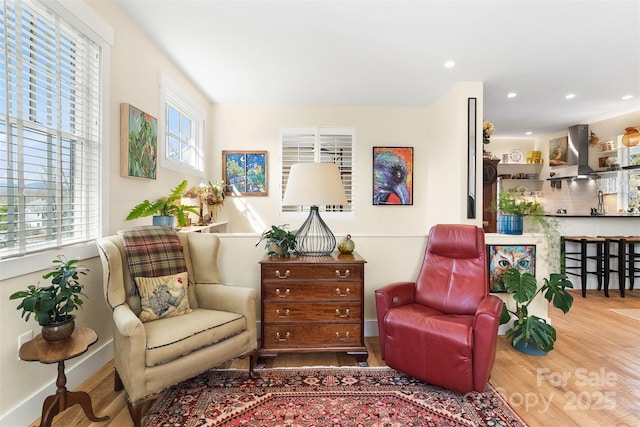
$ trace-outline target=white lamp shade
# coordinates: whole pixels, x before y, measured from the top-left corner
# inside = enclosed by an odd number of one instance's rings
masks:
[[[283,205],[304,205],[308,206],[331,205],[345,205],[348,203],[337,165],[333,163],[299,163],[292,165],[290,170],[283,200]]]

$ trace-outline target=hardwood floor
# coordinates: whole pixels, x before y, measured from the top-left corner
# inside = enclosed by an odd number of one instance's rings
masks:
[[[581,298],[578,292],[574,292],[574,305],[569,313],[564,315],[558,310],[550,308],[550,318],[559,333],[555,349],[546,356],[541,357],[525,355],[513,349],[503,336],[499,337],[495,364],[490,381],[530,426],[635,426],[640,424],[640,321],[611,312],[609,308],[640,308],[640,289],[626,293],[626,298],[620,298],[618,291],[612,290],[608,299],[597,291],[588,291],[587,298]],[[132,426],[122,393],[113,392],[113,365],[109,363],[79,387],[91,395],[97,416],[109,415],[110,420],[101,424],[88,421],[77,404],[55,418],[52,426],[97,426],[125,427]],[[266,367],[282,367],[324,365],[329,366],[357,365],[354,358],[345,354],[323,353],[284,354],[266,361]],[[377,337],[366,338],[370,366],[385,366],[380,357]],[[247,366],[247,359],[230,362],[230,367],[243,368]],[[31,426],[39,426],[38,419]]]

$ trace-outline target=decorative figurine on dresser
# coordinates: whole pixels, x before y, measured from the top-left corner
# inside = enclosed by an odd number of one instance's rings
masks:
[[[294,256],[286,258],[266,257],[261,261],[261,348],[259,352],[261,357],[275,356],[279,353],[292,352],[345,352],[355,356],[360,366],[367,366],[368,353],[364,343],[364,265],[366,261],[355,252],[348,254],[333,253],[323,256]]]

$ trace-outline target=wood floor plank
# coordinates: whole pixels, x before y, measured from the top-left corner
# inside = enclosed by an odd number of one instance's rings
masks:
[[[525,355],[513,349],[504,336],[499,337],[495,364],[490,381],[531,427],[564,426],[640,426],[640,352],[640,321],[611,312],[609,308],[640,308],[640,290],[627,291],[625,298],[620,298],[618,291],[610,290],[611,298],[605,298],[599,291],[588,291],[586,299],[574,290],[574,305],[567,315],[550,307],[550,317],[559,334],[556,349],[542,357]],[[132,426],[122,392],[113,392],[113,365],[111,361],[79,387],[91,395],[97,416],[109,415],[110,421],[96,424],[86,419],[77,405],[54,418],[53,426],[104,427],[127,427]],[[355,359],[345,354],[323,353],[301,353],[297,354],[282,354],[266,360],[266,367],[337,366],[357,366]],[[369,353],[368,366],[383,366],[377,337],[369,337],[365,339]],[[225,366],[242,369],[248,368],[248,358],[235,360]],[[39,418],[31,426],[39,426]]]

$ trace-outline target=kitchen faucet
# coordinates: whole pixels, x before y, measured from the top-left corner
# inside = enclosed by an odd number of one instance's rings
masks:
[[[598,215],[604,215],[604,210],[603,193],[600,189],[598,192],[598,206],[597,211]]]

